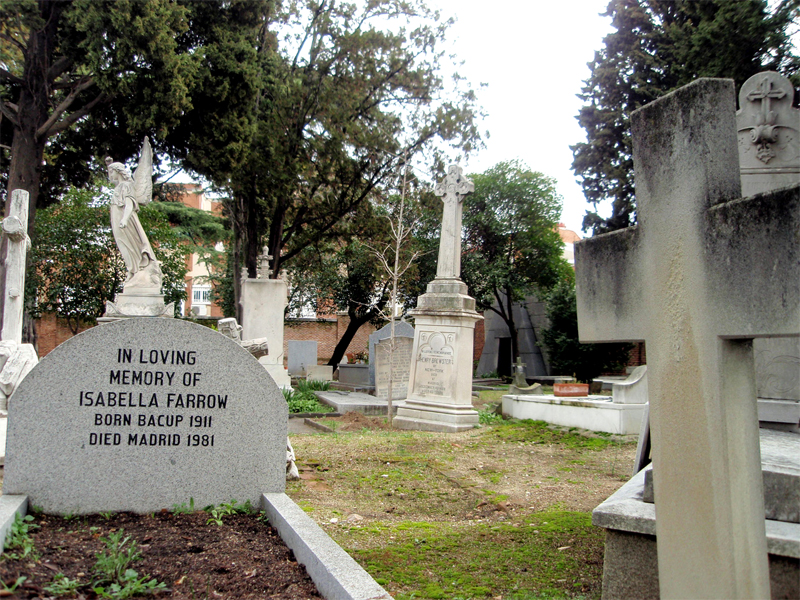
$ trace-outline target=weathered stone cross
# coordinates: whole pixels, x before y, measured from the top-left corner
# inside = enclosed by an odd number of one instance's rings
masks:
[[[786,94],[785,90],[778,89],[772,89],[772,83],[767,75],[765,75],[759,85],[758,89],[750,92],[746,97],[750,101],[761,100],[761,112],[762,120],[761,124],[770,124],[771,99],[782,99]]]
[[[451,165],[448,169],[448,173],[444,180],[437,184],[434,191],[436,195],[442,197],[444,205],[436,279],[451,279],[460,277],[461,241],[461,235],[463,200],[466,195],[474,191],[474,185],[472,181],[462,175],[462,168],[456,165]]]
[[[580,341],[646,341],[647,353],[660,590],[662,598],[769,598],[769,583],[752,338],[800,335],[800,187],[741,200],[736,132],[734,83],[728,80],[701,79],[632,113],[633,145],[639,225],[579,242],[575,249]]]
[[[23,319],[26,255],[30,242],[27,235],[28,219],[28,192],[23,190],[14,190],[11,194],[11,209],[8,217],[2,220],[2,229],[9,239],[7,254],[5,258],[5,286],[6,294],[3,312],[3,319],[1,339],[5,341],[14,341],[21,344]]]

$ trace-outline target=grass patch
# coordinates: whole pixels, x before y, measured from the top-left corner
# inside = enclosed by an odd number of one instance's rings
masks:
[[[544,421],[522,420],[518,421],[500,423],[493,427],[486,437],[502,441],[511,442],[555,444],[559,444],[575,449],[603,450],[620,443],[604,436],[596,437],[590,437],[571,431],[565,431],[554,428]]]
[[[519,525],[401,523],[381,528],[381,534],[391,541],[386,547],[371,549],[355,549],[363,532],[350,530],[346,544],[350,543],[350,553],[398,600],[414,598],[490,598],[500,596],[504,598],[560,598],[580,596],[599,599],[600,590],[597,584],[602,574],[603,531],[591,526],[591,514],[560,511],[535,514]]]

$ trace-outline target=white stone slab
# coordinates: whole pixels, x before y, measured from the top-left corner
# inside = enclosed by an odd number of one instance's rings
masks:
[[[333,367],[329,365],[309,365],[306,369],[306,376],[308,380],[325,381],[333,381]]]
[[[193,499],[198,506],[238,499],[257,505],[264,491],[282,492],[285,486],[287,406],[282,394],[262,366],[233,340],[200,325],[171,319],[130,319],[95,327],[68,340],[46,356],[22,382],[10,400],[3,494],[23,494],[47,512],[79,514],[106,511],[151,512]]]
[[[557,397],[550,395],[505,395],[502,399],[503,414],[519,419],[539,420],[558,425],[572,427],[579,427],[587,430],[619,434],[638,434],[645,405],[613,403],[611,396],[591,396],[584,398]]]

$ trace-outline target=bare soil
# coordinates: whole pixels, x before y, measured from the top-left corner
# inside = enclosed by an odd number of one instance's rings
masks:
[[[58,572],[84,583],[75,594],[59,597],[92,599],[100,597],[92,590],[93,570],[97,553],[106,548],[103,538],[120,529],[138,543],[143,558],[130,566],[142,577],[148,576],[166,584],[166,589],[155,593],[158,598],[188,599],[295,599],[320,598],[313,582],[272,527],[257,520],[255,515],[236,514],[224,517],[222,525],[208,524],[209,513],[175,514],[163,511],[152,515],[120,513],[105,516],[95,515],[70,518],[42,515],[35,516],[34,524],[41,526],[31,534],[39,559],[10,560],[6,555],[0,563],[0,578],[8,588],[21,576],[28,577],[12,594],[0,590],[0,596],[24,599],[47,599],[55,597],[44,590]]]

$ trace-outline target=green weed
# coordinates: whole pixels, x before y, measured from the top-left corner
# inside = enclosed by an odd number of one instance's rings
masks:
[[[479,420],[480,424],[485,425],[495,425],[504,421],[503,416],[497,413],[492,409],[490,410],[478,410]]]
[[[615,441],[601,437],[589,437],[568,431],[564,431],[554,428],[544,421],[522,420],[518,421],[507,421],[499,424],[487,433],[487,437],[509,442],[560,444],[573,449],[602,450],[619,444]]]
[[[62,573],[57,573],[54,577],[51,583],[43,588],[45,591],[57,597],[62,596],[68,596],[76,594],[77,590],[83,585],[78,579],[71,580]]]
[[[31,560],[38,560],[38,554],[35,549],[33,541],[30,536],[30,532],[41,527],[32,523],[34,517],[30,515],[25,515],[24,517],[17,513],[12,524],[5,543],[5,556],[13,560],[19,560],[27,558]]]
[[[173,505],[172,512],[174,514],[190,514],[195,512],[195,506],[193,497],[190,497],[188,505],[186,503],[176,504]]]
[[[329,382],[306,382],[301,379],[296,390],[288,389],[283,389],[283,394],[289,407],[289,412],[294,414],[301,413],[318,413],[333,412],[333,408],[319,402],[313,392],[312,387],[320,387],[316,384],[326,384],[329,388]]]
[[[234,498],[230,502],[222,503],[216,507],[212,505],[203,509],[211,515],[207,521],[207,524],[215,524],[219,526],[223,524],[223,517],[235,514],[248,514],[254,512],[250,499],[240,506]]]
[[[128,536],[124,537],[124,529],[109,534],[108,538],[100,538],[106,545],[106,549],[97,553],[94,571],[96,578],[92,589],[99,597],[115,600],[122,600],[166,587],[165,583],[160,583],[145,576],[140,578],[137,572],[129,567],[135,562],[141,559],[141,554],[137,547],[137,543]]]
[[[3,591],[8,593],[13,594],[18,587],[28,579],[24,576],[19,576],[10,586],[3,581],[0,580],[0,585],[2,585]]]

